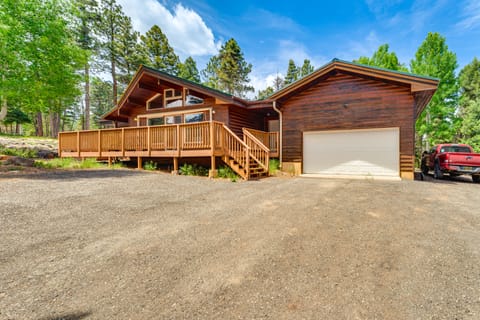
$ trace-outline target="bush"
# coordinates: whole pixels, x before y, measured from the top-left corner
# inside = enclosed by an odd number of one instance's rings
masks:
[[[5,148],[4,146],[0,146],[0,154],[12,156],[16,156],[26,158],[33,158],[37,157],[37,151],[32,149],[26,148],[18,148],[20,149],[14,148]]]
[[[279,169],[280,165],[279,159],[274,158],[269,160],[269,174],[271,175],[275,175]]]
[[[232,182],[236,182],[237,181],[239,177],[230,167],[226,166],[221,166],[218,168],[217,177],[222,178],[227,178],[231,180]]]
[[[144,165],[143,167],[145,169],[143,170],[154,171],[157,169],[157,163],[152,161],[147,161]]]
[[[185,164],[179,168],[181,169],[179,170],[181,175],[194,176],[208,176],[208,169],[205,168],[196,164]]]
[[[104,168],[105,164],[100,163],[95,160],[97,159],[92,158],[88,158],[82,161],[71,158],[57,158],[50,160],[37,160],[34,165],[39,168],[54,169],[58,168],[69,169],[83,169],[100,168]]]

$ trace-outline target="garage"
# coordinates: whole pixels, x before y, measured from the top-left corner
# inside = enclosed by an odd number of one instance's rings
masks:
[[[304,132],[303,137],[303,173],[310,174],[337,175],[357,175],[374,176],[399,177],[399,128],[383,128],[381,129],[349,130],[341,131],[318,131]]]

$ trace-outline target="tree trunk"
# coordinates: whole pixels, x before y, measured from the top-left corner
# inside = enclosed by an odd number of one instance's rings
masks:
[[[90,127],[90,84],[89,69],[89,65],[88,60],[85,66],[85,122],[84,129],[89,131]]]
[[[19,135],[20,131],[19,133],[19,128],[20,126],[18,122],[16,122],[15,125],[15,134],[18,135]]]
[[[1,99],[2,106],[1,104],[0,115],[0,121],[1,121],[6,118],[7,112],[7,99],[3,97]]]
[[[111,64],[111,68],[113,87],[113,105],[116,106],[117,104],[117,87],[116,70],[116,66],[115,61],[113,56],[112,56]]]
[[[34,123],[35,127],[36,136],[42,136],[44,135],[43,126],[43,116],[41,112],[38,112],[35,117]]]
[[[50,115],[50,122],[49,126],[50,126],[49,136],[53,138],[56,138],[58,135],[60,123],[59,120],[59,114],[56,112],[51,112]]]
[[[50,126],[50,122],[49,120],[50,116],[51,115],[47,114],[45,115],[44,116],[43,123],[45,128],[44,135],[45,136],[50,136],[51,134]]]

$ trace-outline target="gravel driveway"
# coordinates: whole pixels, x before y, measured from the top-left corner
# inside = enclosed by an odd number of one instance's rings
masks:
[[[71,171],[31,175],[0,176],[0,319],[371,319],[480,319],[480,185],[459,181],[436,183],[425,181],[404,181],[398,182],[293,178],[271,178],[255,181],[232,183],[228,181],[125,170]]]

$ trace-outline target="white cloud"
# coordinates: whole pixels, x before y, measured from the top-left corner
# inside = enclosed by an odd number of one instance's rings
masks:
[[[480,2],[477,0],[467,0],[465,7],[464,5],[463,15],[463,19],[456,26],[462,29],[471,29],[480,26]]]
[[[191,9],[185,7],[181,4],[177,4],[171,11],[164,5],[155,0],[139,0],[135,1],[127,0],[118,0],[126,14],[131,17],[134,28],[143,34],[151,28],[155,24],[159,26],[166,35],[170,44],[182,58],[189,56],[200,56],[216,54],[221,44],[220,41],[216,41],[212,31],[206,24],[200,15]]]
[[[340,55],[340,58],[346,60],[357,59],[361,56],[371,56],[376,49],[382,44],[376,32],[372,30],[368,34],[365,38],[360,41],[349,41],[349,48],[347,51],[343,51]]]

